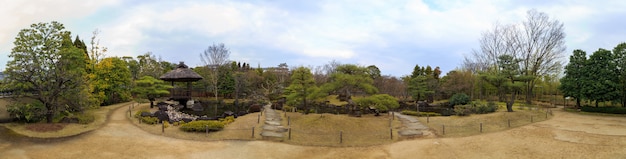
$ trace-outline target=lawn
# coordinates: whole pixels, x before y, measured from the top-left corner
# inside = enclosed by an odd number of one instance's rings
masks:
[[[364,146],[385,144],[393,142],[397,140],[397,127],[401,127],[399,120],[393,120],[390,127],[389,122],[392,117],[387,115],[376,116],[369,114],[359,117],[353,117],[346,115],[320,114],[314,114],[304,115],[300,113],[296,113],[288,112],[283,119],[283,125],[288,125],[291,129],[291,139],[287,136],[285,142],[294,144],[303,145],[328,146]],[[390,128],[393,128],[392,132],[390,134]]]
[[[531,109],[531,107],[518,106],[514,108],[514,112],[506,112],[506,109],[500,107],[497,112],[486,114],[474,114],[467,116],[432,117],[418,117],[420,121],[428,126],[440,137],[460,137],[476,135],[483,133],[487,133],[501,131],[529,124],[546,120],[552,117],[549,113],[547,114],[544,108],[535,109]],[[482,124],[482,133],[481,130],[481,122]]]

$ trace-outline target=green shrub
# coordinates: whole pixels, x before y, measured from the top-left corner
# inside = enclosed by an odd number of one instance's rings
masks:
[[[166,128],[168,128],[170,126],[169,122],[164,121],[163,123],[163,127]]]
[[[180,126],[180,129],[184,131],[191,132],[202,132],[206,131],[206,126],[208,126],[208,129],[211,131],[218,131],[224,128],[224,123],[217,121],[206,121],[202,120],[204,121],[192,121],[188,123],[186,123]]]
[[[158,118],[154,117],[140,117],[142,122],[143,123],[151,125],[156,124],[159,122]]]
[[[94,114],[90,112],[86,112],[84,113],[80,113],[74,114],[74,118],[75,116],[78,120],[80,125],[81,124],[87,124],[91,123],[95,121],[95,115],[92,115]]]
[[[493,102],[484,103],[482,102],[480,103],[475,103],[474,106],[474,111],[472,112],[479,114],[485,114],[495,112],[498,108],[497,104]]]
[[[462,93],[459,93],[455,94],[450,98],[448,103],[452,106],[461,105],[465,105],[469,103],[470,101],[470,97],[466,94]]]
[[[626,114],[626,107],[597,107],[587,106],[583,106],[582,108],[581,106],[581,111],[588,112],[604,113],[611,114]]]
[[[407,115],[418,116],[422,117],[425,116],[441,116],[441,114],[433,112],[419,112],[408,110],[404,110],[400,113]]]
[[[466,116],[471,114],[473,110],[473,106],[471,105],[457,105],[459,106],[455,106],[454,109],[455,114],[459,116]]]
[[[46,109],[44,105],[40,102],[36,101],[37,102],[27,103],[17,103],[11,104],[6,107],[7,111],[11,116],[19,121],[23,122],[32,123],[40,121],[45,118]]]
[[[223,123],[225,125],[227,125],[235,121],[234,117],[233,116],[229,116],[225,118],[220,118],[219,121]]]

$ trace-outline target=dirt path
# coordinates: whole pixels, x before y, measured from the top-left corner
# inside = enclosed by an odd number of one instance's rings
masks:
[[[46,143],[0,143],[0,158],[145,158],[504,158],[508,156],[516,158],[626,158],[626,117],[606,117],[588,116],[556,111],[553,119],[505,131],[469,137],[455,138],[418,139],[399,142],[393,144],[380,146],[352,148],[337,148],[297,146],[274,142],[256,141],[230,141],[208,142],[175,139],[147,133],[131,124],[125,117],[125,109],[117,109],[110,118],[110,122],[102,128],[69,140]]]

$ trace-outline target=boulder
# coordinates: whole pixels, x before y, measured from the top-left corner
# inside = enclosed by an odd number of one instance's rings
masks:
[[[193,121],[193,119],[187,118],[182,118],[181,120],[185,122],[185,123],[189,123],[189,122]]]
[[[225,117],[229,116],[233,116],[236,114],[234,112],[230,111],[226,111],[221,115]]]
[[[203,107],[201,103],[196,103],[190,108],[194,111],[200,112],[204,111],[205,108]]]
[[[254,104],[249,107],[249,112],[260,112],[261,108],[261,105],[257,104]]]
[[[155,117],[153,116],[155,115],[150,112],[143,112],[139,115],[142,117]]]
[[[154,115],[158,118],[160,122],[164,121],[168,121],[170,120],[169,118],[169,114],[168,116],[167,112],[160,110],[154,113]]]

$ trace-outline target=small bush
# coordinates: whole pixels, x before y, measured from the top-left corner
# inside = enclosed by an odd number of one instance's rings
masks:
[[[485,114],[495,112],[498,108],[497,104],[493,102],[490,102],[486,103],[478,103],[474,105],[474,113],[481,114]]]
[[[151,125],[156,124],[159,122],[158,118],[154,117],[140,117],[142,122],[143,123]]]
[[[163,127],[166,128],[168,128],[170,126],[169,122],[164,121],[163,123]]]
[[[95,115],[94,117],[93,113],[86,112],[84,113],[78,113],[78,115],[75,114],[75,117],[79,120],[79,124],[87,124],[91,123],[95,121]]]
[[[234,117],[233,116],[229,116],[225,118],[220,118],[219,121],[223,123],[225,125],[227,125],[235,121]]]
[[[181,125],[180,129],[184,131],[191,132],[202,132],[206,131],[206,127],[208,124],[208,129],[211,131],[218,131],[224,128],[224,123],[217,121],[207,121],[201,120],[203,121],[192,121],[188,123]]]
[[[24,122],[31,123],[37,122],[45,118],[46,109],[44,105],[40,102],[34,102],[32,103],[17,103],[11,104],[6,107],[7,111],[12,117],[18,121]]]
[[[466,94],[462,93],[459,93],[455,94],[450,98],[448,103],[452,106],[461,105],[465,105],[469,103],[470,101],[470,97]]]
[[[626,114],[626,107],[597,107],[587,106],[583,106],[582,108],[581,106],[581,111],[588,112],[604,113],[611,114]]]
[[[433,112],[419,112],[408,110],[404,110],[400,113],[407,115],[417,116],[421,117],[426,116],[441,116],[441,114]]]
[[[459,106],[455,106],[454,109],[455,114],[459,116],[466,116],[471,114],[473,110],[473,106],[469,105],[457,105]]]

